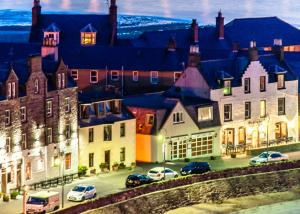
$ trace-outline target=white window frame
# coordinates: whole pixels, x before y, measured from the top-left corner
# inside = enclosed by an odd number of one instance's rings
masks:
[[[232,84],[231,80],[225,80],[224,83],[224,88],[223,93],[224,91],[224,96],[228,96],[232,95]],[[225,90],[230,90],[228,92]]]
[[[6,137],[5,148],[7,153],[11,153],[11,137]]]
[[[78,70],[71,70],[71,75],[74,80],[78,80],[78,76],[79,72]],[[74,74],[74,72],[75,72],[75,73]]]
[[[119,79],[119,71],[115,70],[112,70],[111,73],[111,80],[114,81],[118,81]]]
[[[183,72],[174,72],[174,82],[175,82],[181,77],[182,73]],[[177,79],[176,75],[178,75],[179,73],[179,77]]]
[[[224,115],[223,113],[224,117],[224,121],[226,122],[227,121],[231,121],[232,119],[232,104],[225,104],[224,106]],[[226,107],[230,107],[229,111],[230,110],[231,111],[227,112],[225,111],[226,109]],[[224,116],[227,114],[228,114],[228,117]]]
[[[11,99],[12,95],[12,87],[11,83],[8,83],[7,86],[7,98],[10,99]]]
[[[132,74],[132,79],[134,82],[138,82],[139,80],[139,71],[133,71]]]
[[[65,78],[65,73],[62,73],[61,76],[62,88],[65,88],[66,84],[64,83],[66,83]]]
[[[53,101],[51,100],[47,100],[46,103],[46,113],[47,117],[52,117],[53,111]]]
[[[173,124],[183,123],[184,121],[183,116],[183,112],[181,111],[177,112],[174,112],[173,115]]]
[[[68,97],[66,98],[65,99],[65,112],[68,113],[69,113],[71,109],[70,104],[70,98]]]
[[[95,70],[91,70],[90,73],[90,83],[98,83],[98,72]],[[95,76],[96,80],[94,81],[92,80]],[[94,74],[96,75],[93,75]]]
[[[27,120],[27,111],[26,106],[22,106],[20,109],[21,118],[21,122],[26,122]]]
[[[37,94],[39,93],[39,80],[37,79],[35,79],[34,84],[34,93]]]
[[[278,98],[278,115],[285,115],[286,113],[286,100],[283,96],[283,98]],[[281,106],[279,105],[281,100],[282,102],[283,100],[283,106]]]
[[[250,93],[251,93],[251,81],[250,77],[246,77],[248,78],[244,78],[244,93],[247,93],[245,94]]]
[[[12,89],[12,98],[15,98],[16,96],[16,83],[14,82],[12,82],[12,87],[11,85]]]
[[[57,74],[57,88],[60,89],[61,89],[61,74]]]
[[[198,110],[198,121],[209,121],[213,120],[213,108],[212,106],[209,106],[205,107],[199,107]],[[208,108],[208,112],[209,116],[205,118],[203,117],[202,116],[201,111],[203,111],[207,110]]]
[[[11,124],[11,111],[9,110],[5,110],[5,126],[10,126]]]
[[[267,113],[266,108],[267,105],[266,100],[260,100],[260,108],[259,106],[260,110],[260,117],[262,118],[266,117],[266,111]],[[265,104],[262,104],[263,103]]]
[[[247,102],[249,101],[245,102],[245,119],[251,119],[251,106],[252,106],[251,102]],[[247,105],[249,108],[250,109],[247,109]]]
[[[283,74],[278,74],[277,77],[277,89],[284,89],[285,87],[285,75]]]
[[[159,75],[158,71],[151,71],[150,76],[150,80],[151,84],[155,84],[155,85],[159,83]]]

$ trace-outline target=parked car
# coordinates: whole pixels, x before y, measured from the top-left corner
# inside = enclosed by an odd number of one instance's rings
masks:
[[[190,162],[180,170],[181,175],[197,174],[201,174],[206,172],[211,171],[211,168],[208,162]]]
[[[85,201],[83,200],[88,199],[95,198],[97,193],[96,194],[96,190],[95,186],[91,185],[76,185],[67,195],[67,199],[70,201]]]
[[[156,181],[162,180],[166,180],[179,177],[178,176],[178,173],[175,171],[169,168],[160,167],[156,167],[150,170],[149,170],[147,175],[151,178]]]
[[[252,166],[256,166],[262,164],[270,162],[287,161],[288,159],[288,155],[280,153],[281,152],[267,151],[269,152],[264,152],[257,156],[251,159],[249,164]]]
[[[32,194],[30,194],[26,203],[26,212],[27,214],[34,213],[34,214],[39,213],[45,213],[54,211],[59,209],[60,202],[59,201],[59,194],[58,192],[46,191],[43,191]]]
[[[127,177],[125,185],[126,185],[126,188],[135,187],[140,186],[145,184],[149,184],[153,182],[154,182],[154,180],[148,176],[147,175],[139,174],[132,174]]]

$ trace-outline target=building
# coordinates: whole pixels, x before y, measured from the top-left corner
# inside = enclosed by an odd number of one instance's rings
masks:
[[[88,173],[96,173],[100,171],[99,165],[104,163],[108,165],[111,170],[113,165],[122,163],[128,167],[136,161],[136,127],[136,121],[134,117],[122,103],[121,97],[114,92],[113,89],[105,89],[98,87],[94,87],[85,90],[79,93],[79,107],[80,111],[79,132],[79,165],[88,167]]]
[[[298,138],[298,82],[297,77],[285,59],[281,41],[274,40],[273,53],[259,55],[255,40],[252,41],[247,56],[242,54],[228,59],[200,61],[197,49],[190,48],[197,51],[191,53],[190,60],[190,65],[179,80],[174,85],[180,87],[187,94],[205,98],[218,102],[222,127],[221,134],[221,142],[224,153],[235,151],[243,151],[267,146],[268,145],[276,145],[286,142],[295,142]]]
[[[219,143],[220,136],[219,135],[219,115],[218,104],[209,100],[193,97],[181,97],[180,91],[175,90],[164,93],[155,93],[129,97],[125,99],[125,103],[136,118],[136,157],[137,161],[146,162],[162,162],[166,160],[177,160],[187,158],[192,158],[212,156],[220,156],[221,150]]]
[[[27,60],[21,59],[12,61],[4,62],[2,57],[0,67],[1,71],[0,82],[1,88],[0,111],[1,124],[0,125],[0,149],[1,157],[0,161],[1,175],[1,192],[5,193],[12,189],[38,182],[47,179],[61,175],[59,165],[64,167],[65,174],[73,173],[77,172],[78,162],[77,109],[77,88],[73,81],[68,75],[68,70],[62,60],[54,63],[43,59],[39,56],[32,56]]]

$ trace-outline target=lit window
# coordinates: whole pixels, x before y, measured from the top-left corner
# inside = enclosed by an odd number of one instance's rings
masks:
[[[25,178],[26,180],[30,180],[31,178],[31,162],[27,162],[25,168]]]
[[[71,73],[71,75],[74,80],[78,80],[78,70],[72,70]]]
[[[46,113],[47,117],[51,117],[52,115],[52,109],[53,105],[52,104],[52,100],[47,100],[46,105]]]
[[[7,86],[7,98],[10,99],[12,95],[12,91],[11,87],[12,87],[11,83],[8,83]]]
[[[231,81],[230,80],[226,80],[225,82],[224,80],[224,90],[223,88],[224,95],[231,95],[232,94]]]
[[[61,77],[62,88],[65,88],[65,73],[63,73],[62,72]]]
[[[111,71],[111,80],[116,81],[120,80],[119,79],[119,71]]]
[[[158,75],[158,71],[151,71],[151,75],[150,80],[151,84],[158,84],[159,79]]]
[[[70,139],[71,137],[71,125],[70,124],[66,124],[65,129],[65,135],[66,139]]]
[[[198,121],[205,121],[212,120],[213,118],[213,107],[200,107],[202,108],[198,108]]]
[[[154,115],[152,114],[147,114],[146,117],[146,124],[149,125],[154,125]]]
[[[122,147],[120,151],[120,162],[124,162],[126,158],[125,152],[125,150],[126,152],[125,147]]]
[[[10,126],[11,124],[11,111],[9,110],[5,110],[5,124],[6,126]]]
[[[110,125],[106,125],[108,126],[104,126],[104,141],[111,141],[112,139],[112,126]]]
[[[284,74],[281,74],[277,75],[277,88],[280,89],[284,89],[285,87],[285,83]]]
[[[65,98],[65,112],[68,113],[69,113],[71,108],[70,107],[70,101],[69,97],[67,98]]]
[[[15,98],[16,96],[16,86],[15,82],[12,82],[12,87],[11,85],[12,91],[12,98]]]
[[[174,72],[174,82],[176,82],[181,76],[181,72]]]
[[[244,92],[246,93],[250,93],[251,87],[250,82],[250,78],[245,78],[244,81]]]
[[[90,128],[88,129],[89,133],[89,143],[93,142],[94,140],[94,129],[92,128]]]
[[[22,150],[26,150],[27,148],[27,137],[25,132],[24,134],[22,134],[21,142],[22,146]]]
[[[260,103],[260,117],[265,117],[266,115],[266,101],[265,100],[261,100]]]
[[[133,73],[132,79],[135,83],[136,82],[139,80],[139,72],[137,71],[133,71],[132,75]]]
[[[92,32],[91,33],[83,32],[81,34],[81,44],[84,45],[95,45],[96,43],[96,33]]]
[[[47,128],[47,142],[48,144],[53,143],[53,135],[52,128]]]
[[[11,139],[12,138],[8,137],[6,139],[6,152],[9,153],[11,152],[11,145],[12,147],[11,143]]]
[[[39,81],[37,78],[34,83],[34,93],[37,94],[39,93]]]
[[[61,89],[61,74],[57,74],[57,88],[60,89]]]
[[[183,113],[181,112],[176,112],[174,113],[173,114],[173,123],[182,123],[183,121]]]
[[[245,119],[250,119],[251,117],[251,102],[245,102]]]
[[[232,105],[230,104],[225,104],[224,107],[224,121],[231,121],[232,119]]]
[[[27,116],[26,107],[24,106],[20,108],[21,120],[21,122],[26,122],[27,120]]]
[[[285,115],[285,98],[278,98],[278,115]]]
[[[98,83],[98,78],[97,71],[93,70],[91,71],[90,72],[90,83]]]
[[[71,169],[71,160],[72,162],[71,157],[71,153],[66,153],[65,156],[65,169]]]
[[[264,76],[260,76],[260,91],[262,92],[266,91],[266,77]]]
[[[94,153],[89,153],[89,167],[93,167],[94,165]]]
[[[124,127],[126,127],[125,124],[126,123],[121,123],[120,126],[120,137],[125,137],[126,132],[126,128]]]

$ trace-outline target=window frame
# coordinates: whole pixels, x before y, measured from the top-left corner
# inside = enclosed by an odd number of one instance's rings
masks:
[[[120,137],[126,137],[126,123],[124,122],[122,123],[120,123]]]
[[[150,74],[150,80],[151,84],[155,85],[159,84],[159,75],[158,71],[151,71]],[[156,79],[156,81],[153,80]],[[157,75],[154,75],[155,74]]]
[[[179,80],[182,74],[182,72],[174,72],[173,76],[174,74],[173,78],[174,76],[174,83],[177,82],[178,78]],[[176,77],[176,75],[178,75],[179,73],[179,77]]]
[[[119,75],[120,75],[118,70],[111,70],[110,74],[112,82],[113,81],[119,81]],[[114,73],[116,74],[113,74]]]
[[[285,75],[283,74],[278,74],[277,77],[277,88],[278,90],[285,89]],[[282,78],[283,79],[280,78],[281,76]],[[280,81],[281,79],[282,81],[283,82]]]
[[[11,138],[12,137],[6,137],[5,143],[5,147],[6,153],[11,153],[12,151],[12,147],[11,143],[12,145]]]
[[[250,77],[246,77],[248,78],[244,78],[244,93],[247,94],[251,93],[251,81]]]
[[[126,160],[126,147],[121,147],[120,150],[120,162],[125,162]]]
[[[29,148],[26,146],[28,146],[27,143],[27,134],[26,133],[22,133],[21,138],[21,146],[22,150],[25,150]]]
[[[245,112],[244,110],[245,114],[245,119],[251,119],[251,103],[252,102],[248,101],[246,102],[245,103]],[[249,108],[250,109],[247,109],[247,105]]]
[[[71,109],[70,101],[70,97],[66,97],[65,100],[65,113],[70,113]]]
[[[22,123],[26,122],[27,120],[27,110],[26,106],[21,106],[20,109],[20,119]]]
[[[90,143],[94,142],[94,128],[88,128],[88,142]]]
[[[232,104],[224,104],[224,115],[223,114],[224,118],[224,122],[232,121],[232,115],[233,117],[232,112]],[[230,111],[228,112],[225,111],[226,110],[226,106],[227,108],[228,106]],[[227,117],[225,116],[227,112],[228,115],[229,113],[229,117]]]
[[[89,167],[94,167],[94,153],[89,153]]]
[[[65,135],[66,139],[71,139],[71,134],[72,130],[71,129],[71,125],[70,124],[66,124],[65,127]]]
[[[266,90],[266,76],[260,76],[260,92],[265,92]],[[263,88],[262,85],[262,79],[263,81]]]
[[[103,128],[103,139],[105,142],[110,141],[112,141],[112,125],[105,125]],[[109,135],[107,135],[105,130],[107,129],[107,127],[109,131]]]
[[[260,118],[265,118],[267,113],[267,109],[266,111],[267,105],[266,100],[260,100]],[[262,110],[262,103],[265,103],[263,104],[264,108]]]
[[[177,111],[179,112],[173,112],[173,124],[177,124],[184,123],[183,114],[183,112],[181,111]]]
[[[53,115],[53,103],[52,99],[48,99],[47,101],[46,99],[46,116],[48,117],[52,117]]]
[[[213,106],[208,106],[204,107],[199,107],[198,110],[198,120],[199,122],[208,121],[212,121],[214,119],[213,114]],[[210,115],[211,116],[207,119],[200,118],[201,114],[200,113],[201,110],[205,110],[203,109],[209,109],[208,111]]]
[[[97,83],[98,83],[98,74],[97,70],[90,70],[90,83],[94,84]],[[93,80],[94,77],[96,80]],[[94,72],[95,75],[93,75]]]
[[[11,126],[12,121],[11,120],[11,110],[5,110],[5,126]]]
[[[224,96],[231,96],[232,94],[232,81],[230,80],[224,80],[224,84],[223,91]],[[228,93],[227,91],[228,88]],[[228,86],[227,84],[228,82]]]
[[[76,69],[72,69],[71,71],[71,75],[74,80],[78,80],[79,78],[79,71]],[[76,72],[76,74],[73,73]]]
[[[286,102],[285,98],[278,98],[278,115],[285,115],[286,113]],[[280,102],[282,102],[283,100],[283,106],[280,106]],[[282,111],[280,111],[280,108],[282,108]]]
[[[139,80],[139,71],[132,71],[132,81],[134,82],[138,82]]]
[[[66,153],[64,158],[65,160],[65,170],[68,170],[72,168],[72,154],[70,153]],[[67,159],[68,156],[69,159]]]
[[[97,35],[96,34],[98,33],[94,32],[81,32],[81,37],[80,42],[82,46],[91,46],[96,45],[97,41],[96,42],[97,38]],[[85,42],[88,40],[90,40],[90,42]],[[88,38],[89,37],[91,38]]]
[[[34,84],[34,94],[39,94],[39,87],[40,89],[39,84],[39,80],[37,79],[35,79]]]
[[[154,114],[146,114],[146,125],[151,126],[153,126],[155,122],[155,119]],[[150,123],[151,120],[149,119],[152,118],[152,122]]]
[[[47,143],[49,144],[53,143],[53,131],[52,127],[48,127],[47,130]]]

